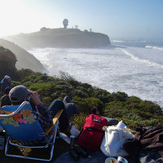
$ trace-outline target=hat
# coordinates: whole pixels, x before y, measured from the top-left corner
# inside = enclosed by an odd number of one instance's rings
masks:
[[[17,102],[15,103],[23,101],[24,99],[28,97],[28,96],[31,92],[24,86],[23,85],[20,85],[16,86],[10,90],[9,95],[9,97],[12,102]]]
[[[5,79],[9,79],[11,77],[7,75],[4,76]]]

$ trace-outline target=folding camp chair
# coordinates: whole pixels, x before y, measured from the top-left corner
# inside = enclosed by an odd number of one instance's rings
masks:
[[[25,101],[19,106],[20,105],[10,106],[4,107],[0,109],[0,124],[7,134],[7,139],[5,147],[5,155],[8,156],[22,158],[37,160],[44,161],[49,161],[52,159],[53,155],[55,140],[57,132],[58,124],[58,120],[63,110],[59,110],[55,116],[53,120],[53,126],[49,127],[46,132],[44,132],[40,125],[34,112],[29,102]],[[46,148],[50,149],[49,158],[40,158],[28,156],[20,155],[21,154],[16,155],[14,154],[8,153],[8,149],[12,146],[16,146],[19,147],[35,149],[41,148],[42,149]],[[37,141],[35,140],[41,140],[40,145],[29,146],[23,145],[19,142]]]

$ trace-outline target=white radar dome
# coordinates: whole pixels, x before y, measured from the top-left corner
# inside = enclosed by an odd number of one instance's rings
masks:
[[[63,22],[63,24],[68,25],[68,19],[64,19]]]

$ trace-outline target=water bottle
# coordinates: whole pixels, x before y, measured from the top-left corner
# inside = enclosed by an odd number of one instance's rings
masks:
[[[75,143],[75,137],[76,136],[72,135],[70,137],[70,147],[73,148]]]
[[[72,135],[70,137],[70,148],[69,152],[71,156],[72,156],[75,161],[78,161],[80,158],[79,154],[74,150],[75,142],[75,137],[76,136]]]

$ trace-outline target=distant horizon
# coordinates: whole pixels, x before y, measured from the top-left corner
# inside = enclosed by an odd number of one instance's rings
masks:
[[[147,37],[142,38],[144,37],[133,37],[125,36],[127,37],[123,36],[118,36],[120,37],[117,36],[111,37],[105,33],[103,33],[99,31],[92,31],[92,32],[104,34],[108,36],[110,40],[110,41],[117,40],[133,40],[131,41],[137,40],[135,41],[142,40],[140,41],[145,40],[158,40],[156,41],[161,40],[163,41],[163,38],[159,38]],[[35,31],[24,33],[23,32],[15,34],[3,36],[0,36],[0,39],[4,39],[5,37],[17,35],[24,34],[28,34],[32,33],[39,32],[41,28],[44,28],[42,27],[37,31]],[[43,26],[48,29],[61,29],[64,27],[55,28],[51,28]],[[66,28],[69,29],[77,29],[75,28]],[[80,30],[81,31],[85,31],[80,29],[80,28],[76,28]],[[89,30],[88,32],[90,32]]]
[[[79,29],[83,31],[92,29],[92,31],[97,32],[103,33],[109,36],[110,39],[115,38],[128,38],[132,39],[155,38],[163,38],[163,23],[162,19],[163,15],[163,0],[138,0],[134,1],[128,0],[88,0],[90,1],[84,0],[80,1],[70,0],[64,0],[60,1],[54,0],[0,0],[0,17],[1,21],[0,32],[0,37],[13,35],[21,33],[29,33],[33,32],[38,31],[43,27],[52,28],[59,28],[63,27],[63,20],[68,18],[68,28],[75,28],[77,25]]]

